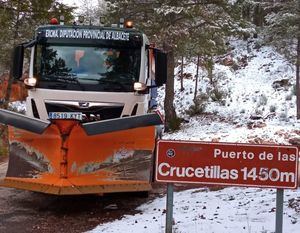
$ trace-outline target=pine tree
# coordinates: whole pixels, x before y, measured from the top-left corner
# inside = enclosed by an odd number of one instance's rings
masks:
[[[10,56],[12,48],[19,43],[28,41],[33,37],[34,33],[34,28],[39,25],[47,23],[53,17],[59,18],[60,15],[64,15],[66,23],[72,19],[72,14],[73,8],[68,7],[60,3],[55,0],[46,0],[42,1],[34,0],[9,0],[5,1],[0,1],[0,11],[4,13],[2,17],[0,17],[0,22],[4,24],[3,30],[5,34],[1,32],[0,41],[3,46],[0,49],[1,58],[0,63],[0,67],[2,67],[2,71],[10,67]],[[7,107],[10,95],[11,87],[13,81],[10,77],[4,101],[1,107],[5,108]]]
[[[273,45],[283,54],[295,65],[296,69],[296,78],[297,112],[297,118],[300,119],[300,79],[299,75],[300,57],[300,0],[276,0],[270,4],[268,1],[265,1],[265,9],[268,13],[265,18],[266,20],[266,41]]]
[[[174,77],[175,59],[178,54],[177,49],[181,51],[180,47],[190,38],[194,38],[195,43],[199,44],[202,35],[212,34],[218,31],[232,31],[233,28],[239,26],[231,15],[232,9],[226,0],[212,0],[202,1],[192,0],[188,1],[174,0],[114,0],[105,0],[108,4],[108,17],[116,22],[121,17],[134,20],[136,27],[144,31],[150,37],[151,41],[155,43],[169,53],[169,70],[166,88],[165,104],[166,128],[176,128],[177,124],[172,124],[172,122],[178,122],[177,117],[173,103],[174,97]],[[208,40],[223,40],[217,37]],[[220,33],[219,35],[223,37]]]
[[[79,14],[84,16],[85,18],[86,24],[98,25],[100,20],[100,17],[103,17],[104,13],[106,10],[106,3],[101,0],[80,0],[81,4],[81,6],[79,9]]]
[[[57,17],[58,19],[60,15],[64,15],[66,22],[70,21],[73,17],[72,16],[72,12],[74,8],[65,6],[64,4],[60,3],[56,0],[46,0],[42,1],[36,0],[2,0],[0,3],[0,20],[1,26],[0,41],[2,45],[0,49],[0,72],[1,74],[4,70],[8,70],[10,66],[10,59],[11,49],[17,44],[31,39],[34,34],[34,30],[38,25],[47,24],[52,17]]]

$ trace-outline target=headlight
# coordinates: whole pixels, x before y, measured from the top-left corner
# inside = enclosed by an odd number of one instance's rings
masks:
[[[137,91],[145,91],[147,88],[146,84],[139,82],[135,82],[134,85],[134,90]]]
[[[37,79],[33,77],[29,77],[31,78],[27,78],[24,80],[24,84],[29,87],[35,87],[37,82]]]

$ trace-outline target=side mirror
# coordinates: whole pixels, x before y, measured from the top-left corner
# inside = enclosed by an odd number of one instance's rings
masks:
[[[167,70],[168,66],[168,58],[167,53],[161,50],[156,49],[154,50],[155,56],[155,82],[157,86],[161,86],[166,83],[167,79],[167,74],[168,74]]]
[[[14,48],[12,58],[12,67],[11,65],[12,72],[11,72],[13,79],[19,80],[22,76],[23,72],[23,68],[24,52],[24,47],[23,45],[19,45]]]

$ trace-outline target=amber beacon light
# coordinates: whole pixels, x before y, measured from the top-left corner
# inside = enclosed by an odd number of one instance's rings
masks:
[[[127,28],[133,28],[133,21],[126,21],[125,26]]]

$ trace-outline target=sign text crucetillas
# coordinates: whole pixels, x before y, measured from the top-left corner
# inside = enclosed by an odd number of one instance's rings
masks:
[[[172,141],[170,142],[160,141],[158,148],[158,155],[156,167],[156,180],[162,182],[197,183],[226,184],[230,184],[246,186],[286,187],[295,188],[297,184],[297,172],[298,152],[297,148],[289,146],[273,146],[238,144],[204,143],[189,143]]]

